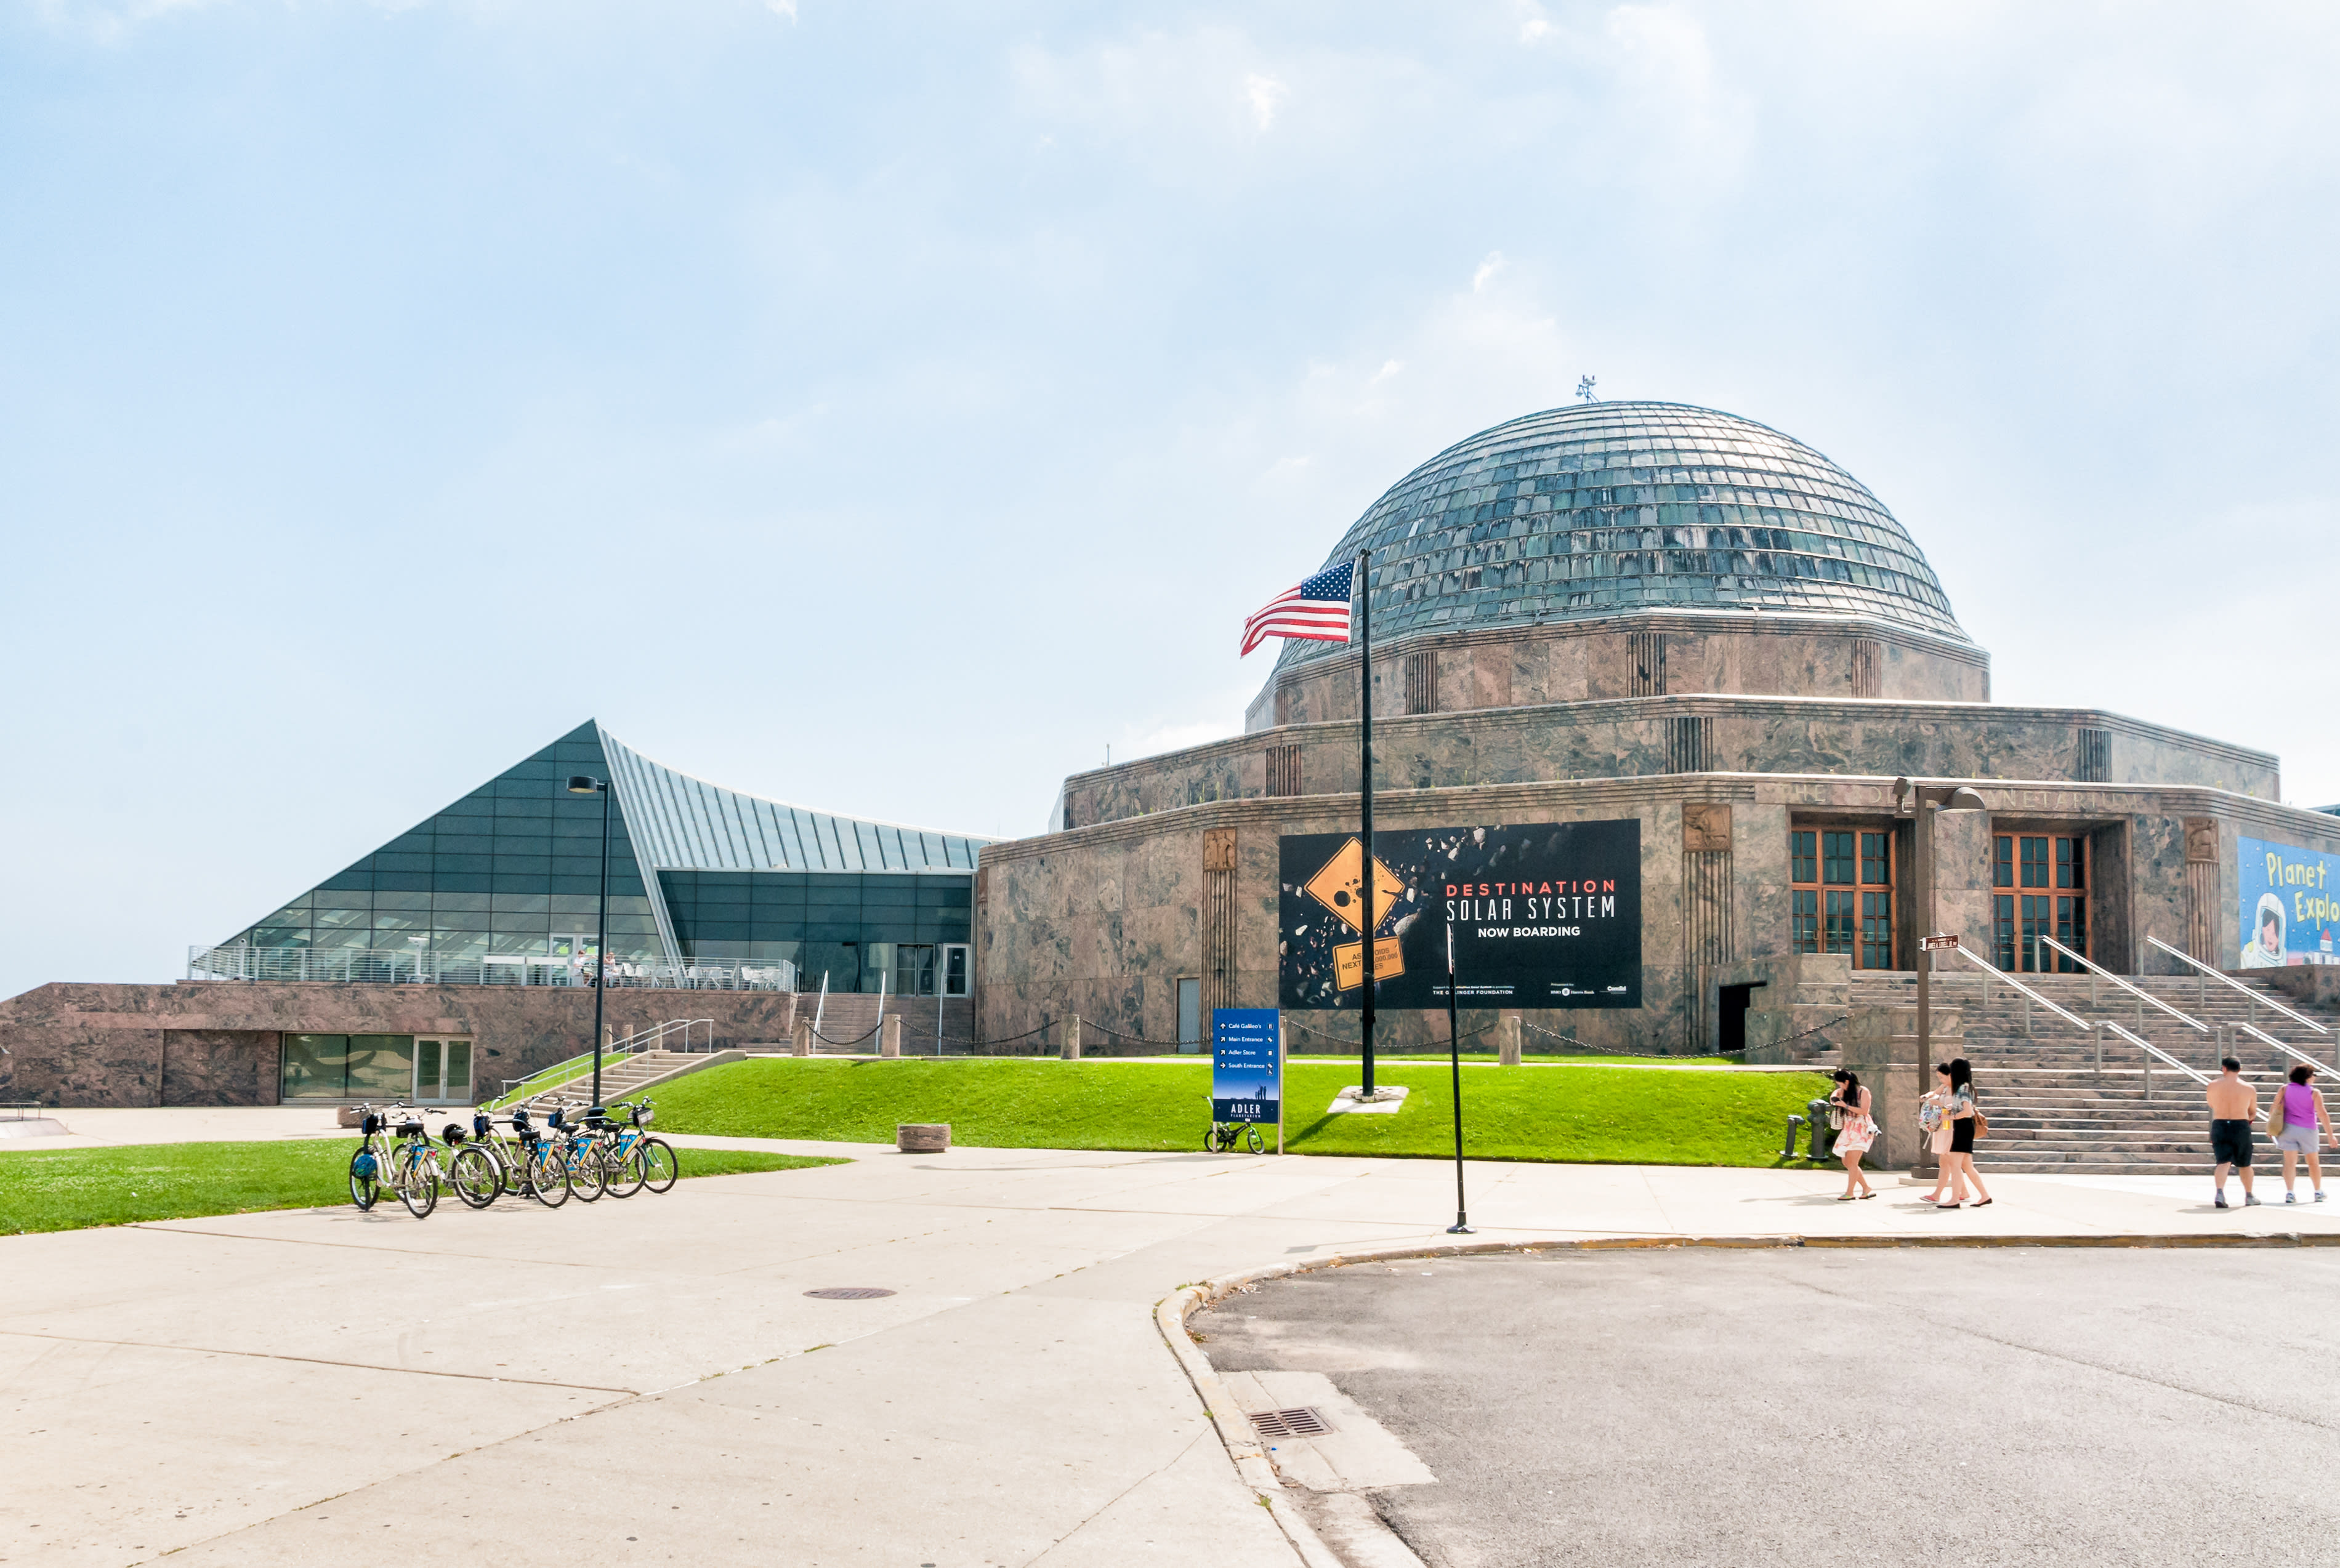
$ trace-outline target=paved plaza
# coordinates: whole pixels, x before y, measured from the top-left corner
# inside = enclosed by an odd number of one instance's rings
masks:
[[[847,1166],[689,1180],[669,1194],[547,1211],[505,1200],[479,1214],[447,1204],[427,1222],[345,1206],[0,1238],[1,1561],[31,1563],[271,1563],[521,1544],[623,1549],[645,1561],[838,1564],[1295,1563],[1304,1561],[1239,1474],[1152,1314],[1178,1287],[1237,1272],[1450,1238],[1453,1168],[1433,1161],[979,1149],[914,1157],[867,1146],[679,1139],[852,1157]],[[2206,1180],[2000,1178],[1992,1209],[1934,1214],[1892,1184],[1877,1202],[1836,1205],[1827,1172],[1489,1164],[1470,1170],[1478,1242],[1706,1237],[2181,1237],[2231,1233],[2340,1235],[2340,1207],[2212,1211]],[[203,1117],[206,1137],[309,1135],[295,1116],[231,1112],[71,1112],[77,1137],[106,1141],[108,1117]],[[1654,1413],[1638,1440],[1729,1465],[1730,1449],[1710,1415],[1676,1426]],[[2334,1253],[2206,1254],[2298,1267],[2301,1312],[2315,1297],[2305,1270]],[[1972,1264],[1929,1251],[1889,1255],[1910,1279]],[[804,1295],[829,1287],[881,1287],[893,1296],[840,1302]],[[2077,1252],[2058,1279],[2083,1288],[2103,1253]],[[1912,1313],[1905,1334],[1913,1356],[1929,1355],[1937,1336]],[[2205,1449],[2206,1485],[2244,1460]],[[1441,1486],[1495,1484],[1449,1464]],[[2257,1289],[2235,1294],[2236,1315],[2258,1311]]]

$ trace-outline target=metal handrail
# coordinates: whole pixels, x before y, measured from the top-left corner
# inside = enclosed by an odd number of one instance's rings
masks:
[[[2086,1032],[2093,1031],[2091,1024],[1978,957],[1962,946],[1948,950],[1982,971],[1987,980],[1996,980],[2006,983],[2019,993]]]
[[[2144,1086],[2143,1098],[2149,1100],[2151,1093],[2152,1071],[2152,1059],[2157,1058],[2176,1068],[2198,1084],[2206,1085],[2211,1081],[2208,1076],[2192,1068],[2170,1053],[2137,1035],[2117,1022],[2107,1020],[2103,1025],[2106,1030],[2141,1050],[2148,1056],[2144,1067]]]
[[[2152,946],[2192,967],[2206,977],[2216,979],[2232,989],[2241,991],[2254,1002],[2266,1005],[2275,1011],[2321,1034],[2328,1034],[2332,1031],[2325,1026],[2277,1002],[2202,962],[2147,933],[2146,940]]]
[[[409,984],[590,986],[596,967],[589,960],[535,954],[446,955],[418,948],[383,949],[266,948],[240,943],[223,947],[190,947],[186,978],[248,981]],[[798,976],[796,965],[788,960],[762,964],[736,961],[687,959],[677,962],[621,959],[610,957],[606,980],[610,990],[708,990],[795,991]]]
[[[2199,1032],[2211,1033],[2211,1028],[2133,984],[2129,981],[2108,971],[2043,932],[2034,933],[2033,941],[2054,950],[2138,998],[2143,1002],[2149,1003]]]
[[[2300,1062],[2312,1068],[2320,1074],[2329,1077],[2336,1077],[2332,1069],[2315,1058],[2267,1034],[2247,1022],[2239,1022],[2235,1027]]]

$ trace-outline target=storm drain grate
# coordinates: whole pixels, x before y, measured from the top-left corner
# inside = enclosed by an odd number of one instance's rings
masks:
[[[1312,1436],[1327,1433],[1330,1429],[1317,1411],[1310,1407],[1295,1407],[1252,1415],[1249,1418],[1262,1437],[1284,1437]]]
[[[856,1300],[871,1299],[893,1296],[896,1292],[892,1289],[880,1287],[824,1287],[804,1291],[803,1295],[808,1297],[829,1300]]]

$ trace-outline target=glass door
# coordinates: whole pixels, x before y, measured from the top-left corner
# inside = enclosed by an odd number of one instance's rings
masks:
[[[590,983],[593,974],[596,953],[595,942],[590,933],[554,933],[550,940],[550,962],[556,981],[580,985]]]
[[[472,1040],[441,1037],[415,1039],[412,1099],[417,1103],[470,1103],[472,1099]]]
[[[967,944],[944,944],[941,949],[942,955],[941,965],[943,994],[947,997],[967,997],[970,993],[970,947]]]
[[[1181,977],[1176,981],[1177,1027],[1178,1050],[1183,1053],[1199,1053],[1202,1049],[1203,1028],[1199,977]]]
[[[1796,952],[1847,953],[1858,969],[1894,969],[1894,873],[1891,832],[1847,828],[1796,830],[1791,833],[1791,946]]]
[[[2073,960],[2041,946],[2037,939],[2043,934],[2085,956],[2089,954],[2087,900],[2088,842],[2084,835],[2009,834],[1995,836],[1993,862],[1995,961],[1999,968],[2008,972],[2084,972]]]

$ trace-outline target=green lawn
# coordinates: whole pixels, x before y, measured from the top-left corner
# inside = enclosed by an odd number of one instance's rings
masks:
[[[194,1143],[0,1153],[0,1235],[347,1203],[346,1170],[357,1139],[343,1140]],[[838,1162],[768,1153],[694,1149],[677,1151],[683,1177],[791,1169]],[[451,1193],[441,1193],[441,1207],[462,1208]]]
[[[1198,1149],[1207,1118],[1208,1064],[1046,1060],[847,1060],[760,1059],[714,1068],[653,1090],[660,1131],[890,1143],[899,1121],[948,1121],[955,1142],[972,1146],[1158,1150]],[[1474,1158],[1589,1162],[1767,1166],[1776,1164],[1786,1117],[1829,1087],[1819,1074],[1523,1067],[1464,1070],[1465,1152]],[[1410,1087],[1406,1107],[1395,1116],[1323,1114],[1340,1089],[1360,1081],[1356,1066],[1295,1061],[1287,1068],[1287,1149],[1300,1154],[1452,1155],[1452,1105],[1447,1068],[1425,1064],[1385,1066],[1377,1080]]]

